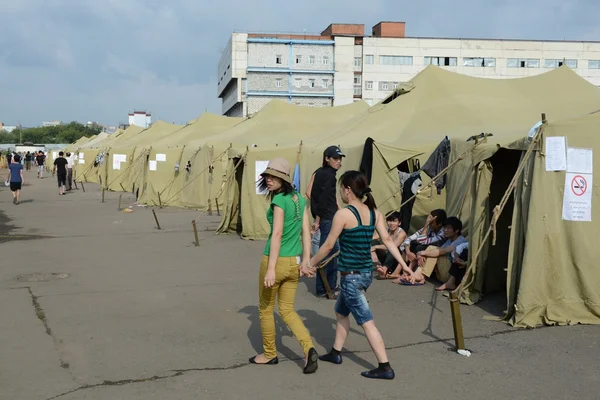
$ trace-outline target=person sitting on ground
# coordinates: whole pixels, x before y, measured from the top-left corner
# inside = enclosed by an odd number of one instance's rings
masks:
[[[466,238],[462,235],[462,222],[456,217],[448,217],[444,224],[443,230],[446,240],[441,247],[431,246],[424,250],[417,252],[415,261],[411,262],[411,268],[414,272],[412,279],[417,283],[423,284],[425,281],[425,277],[430,277],[435,269],[438,280],[444,282],[448,281],[450,267],[454,260],[454,253],[459,245],[467,242]],[[406,281],[406,277],[401,277],[394,283],[402,283]]]
[[[442,209],[435,209],[428,214],[424,227],[420,229],[404,240],[400,248],[400,250],[405,254],[405,258],[408,263],[412,263],[416,261],[417,257],[416,255],[418,251],[424,250],[430,246],[438,246],[444,243],[445,239],[443,229],[443,225],[447,217],[446,212]],[[388,278],[396,279],[395,283],[400,283],[397,279],[401,277],[401,271],[397,269]]]
[[[453,261],[449,271],[450,276],[447,282],[437,288],[436,290],[441,291],[447,290],[452,291],[456,289],[460,285],[465,274],[467,265],[468,257],[468,242],[464,242],[456,246],[456,250],[452,253]]]
[[[371,258],[378,272],[378,279],[387,279],[397,268],[398,264],[391,253],[387,249],[380,239],[379,235],[375,231],[371,249]],[[387,215],[386,219],[388,227],[388,233],[392,239],[398,249],[406,238],[406,233],[400,226],[400,212],[393,212]]]

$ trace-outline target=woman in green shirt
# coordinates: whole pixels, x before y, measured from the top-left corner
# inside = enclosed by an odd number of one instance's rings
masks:
[[[303,347],[306,362],[303,372],[307,374],[317,371],[318,354],[314,348],[310,334],[294,309],[295,296],[300,276],[311,276],[315,275],[308,268],[300,269],[301,254],[304,260],[310,259],[311,242],[309,216],[305,206],[305,199],[292,187],[291,170],[289,162],[281,157],[271,160],[258,183],[261,191],[267,190],[271,203],[267,213],[267,219],[271,227],[271,231],[265,247],[259,274],[259,311],[264,353],[251,358],[249,363],[272,365],[278,364],[278,360],[275,342],[275,333],[274,308],[277,299],[280,315]]]

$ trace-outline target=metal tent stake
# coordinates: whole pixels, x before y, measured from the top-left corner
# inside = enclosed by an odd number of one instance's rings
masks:
[[[118,206],[118,211],[122,210],[121,209],[122,195],[122,194],[119,195]]]
[[[104,203],[105,201],[105,190],[103,187],[102,189],[101,202]]]
[[[215,198],[215,203],[217,211],[217,215],[220,216],[220,211],[218,203],[218,198]]]

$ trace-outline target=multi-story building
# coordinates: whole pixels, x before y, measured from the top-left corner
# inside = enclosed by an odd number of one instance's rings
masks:
[[[56,127],[61,125],[62,123],[62,121],[56,120],[54,121],[48,121],[42,122],[42,127]]]
[[[144,128],[148,128],[151,124],[151,114],[145,111],[135,111],[128,114],[128,125],[135,125]]]
[[[405,22],[381,22],[373,27],[371,36],[365,35],[363,24],[332,24],[319,35],[240,33],[233,33],[218,64],[218,97],[222,99],[222,114],[232,116],[247,116],[256,112],[272,99],[283,99],[292,103],[309,106],[345,105],[362,98],[371,105],[387,97],[401,82],[408,81],[430,64],[467,75],[490,78],[515,78],[535,75],[564,64],[594,84],[600,86],[600,42],[570,41],[536,41],[520,40],[405,37]]]

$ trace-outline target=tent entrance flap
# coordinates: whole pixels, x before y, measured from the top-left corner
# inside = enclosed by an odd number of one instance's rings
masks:
[[[510,197],[503,212],[499,216],[496,226],[496,242],[495,246],[490,246],[488,255],[485,264],[485,276],[483,289],[483,293],[505,292],[506,288],[509,249],[511,234],[511,226],[513,217],[514,205],[514,191]],[[490,203],[489,212],[489,219],[491,220],[494,207],[501,202],[502,198],[506,192],[518,168],[522,155],[522,151],[504,149],[500,149],[490,158],[493,174],[490,189],[489,199]]]

